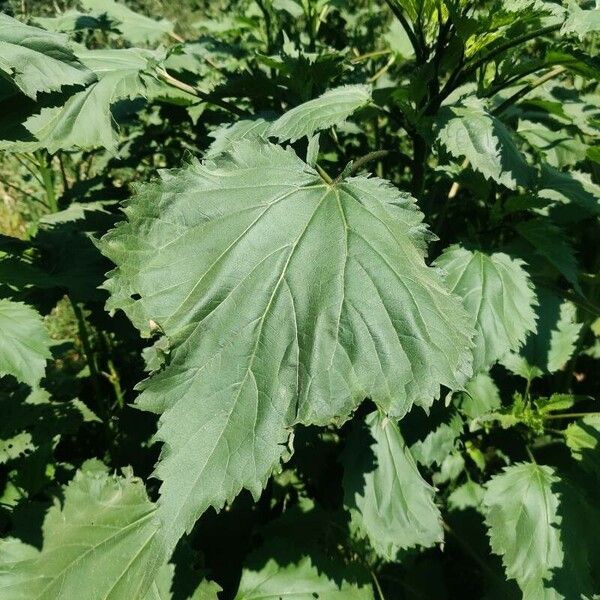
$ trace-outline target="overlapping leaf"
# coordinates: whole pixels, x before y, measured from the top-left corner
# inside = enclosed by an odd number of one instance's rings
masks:
[[[85,9],[98,17],[105,15],[116,23],[122,34],[132,43],[136,45],[142,44],[155,44],[165,35],[173,32],[173,24],[166,19],[156,20],[136,12],[132,10],[124,4],[113,0],[82,0],[81,4]]]
[[[376,411],[366,418],[367,429],[358,428],[349,442],[344,455],[344,475],[345,503],[358,530],[365,536],[378,554],[387,560],[394,560],[399,550],[417,546],[429,547],[443,539],[440,513],[433,501],[434,489],[421,477],[415,462],[400,433],[396,424]]]
[[[453,389],[462,385],[469,373],[471,327],[458,299],[450,295],[422,258],[426,234],[412,199],[381,180],[356,177],[330,186],[291,152],[266,143],[243,141],[234,145],[231,153],[204,164],[193,163],[184,170],[165,174],[162,182],[144,187],[127,209],[128,220],[104,238],[101,250],[118,265],[106,285],[112,295],[107,307],[124,310],[146,336],[157,324],[172,342],[168,367],[144,384],[139,406],[162,414],[157,438],[166,443],[156,473],[163,481],[160,511],[175,541],[210,504],[219,507],[246,486],[257,497],[283,451],[293,423],[315,424],[340,423],[368,395],[385,411],[400,418],[414,404],[429,406],[443,384]]]
[[[49,348],[51,340],[44,326],[40,315],[32,308],[20,302],[15,302],[5,299],[0,299],[0,376],[7,375],[12,375],[18,380],[26,383],[35,388],[44,374],[47,359],[51,356]]]
[[[559,498],[551,487],[559,481],[552,468],[535,464],[518,464],[507,468],[500,474],[492,478],[488,484],[483,501],[484,511],[489,532],[492,551],[501,556],[508,578],[515,579],[523,591],[525,598],[544,598],[544,590],[552,576],[552,570],[563,565],[563,553],[560,537],[558,512]]]
[[[371,87],[366,85],[348,85],[329,90],[319,97],[304,103],[290,110],[273,122],[267,131],[268,136],[276,138],[280,141],[294,141],[304,136],[309,136],[320,130],[343,122],[356,110],[370,101],[371,97]]]
[[[514,259],[503,253],[496,253],[489,255],[479,251],[470,251],[458,246],[451,246],[437,259],[436,264],[447,273],[446,283],[453,292],[460,296],[476,330],[474,358],[474,367],[476,371],[486,369],[512,350],[516,350],[522,346],[529,332],[535,331],[535,313],[533,308],[537,302],[531,283],[521,261]]]
[[[121,600],[125,598],[133,600],[144,598],[159,567],[164,560],[154,506],[148,499],[142,481],[127,473],[122,477],[108,475],[107,468],[95,461],[86,464],[65,489],[64,506],[55,505],[49,510],[44,523],[44,544],[40,553],[15,541],[2,542],[1,549],[9,543],[10,557],[0,551],[0,594],[3,600],[70,600],[74,598],[85,598],[91,600]],[[18,549],[17,557],[10,559]]]
[[[438,116],[438,140],[452,156],[459,158],[463,157],[471,164],[472,168],[482,173],[486,178],[490,178],[514,190],[519,185],[528,185],[532,179],[532,171],[517,147],[511,134],[502,122],[487,111],[482,101],[475,98],[465,98],[461,104],[443,107]]]
[[[39,114],[29,118],[24,125],[38,141],[35,145],[45,147],[52,153],[59,149],[76,147],[86,149],[102,146],[114,151],[117,144],[117,135],[111,109],[113,103],[121,99],[144,96],[146,92],[146,77],[144,72],[157,57],[155,53],[138,49],[111,49],[107,50],[79,50],[78,57],[96,75],[97,80],[85,89],[70,96],[64,105],[52,107],[43,108]]]
[[[66,86],[73,85],[86,85],[94,81],[95,76],[74,54],[67,44],[67,37],[24,24],[0,12],[0,79],[3,77],[11,79],[25,95],[35,99],[40,92],[57,91]]]

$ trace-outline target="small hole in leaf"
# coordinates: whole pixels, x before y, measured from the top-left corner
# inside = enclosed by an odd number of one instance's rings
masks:
[[[136,301],[141,299],[141,295],[138,293],[133,293],[135,294],[131,294],[131,298]]]

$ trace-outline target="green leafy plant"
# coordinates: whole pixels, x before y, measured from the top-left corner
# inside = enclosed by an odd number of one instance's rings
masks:
[[[0,16],[0,194],[0,409],[0,595],[3,600],[50,599],[146,600],[275,599],[563,598],[592,600],[600,594],[600,567],[594,545],[600,524],[597,495],[600,433],[597,368],[600,357],[600,257],[596,243],[600,203],[599,8],[591,2],[429,0],[343,3],[326,0],[247,0],[182,3],[166,12],[149,1],[85,0],[58,5],[9,2]]]

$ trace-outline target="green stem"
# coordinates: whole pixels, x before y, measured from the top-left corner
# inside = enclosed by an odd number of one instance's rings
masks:
[[[0,176],[0,183],[30,198],[35,201],[47,206],[43,201],[36,197],[32,194],[17,186],[11,183],[4,178]]]
[[[96,364],[87,326],[84,313],[80,305],[70,298],[71,304],[77,321],[79,334],[90,373],[90,375],[98,401],[101,397],[98,375],[98,370]]]
[[[333,180],[324,170],[320,165],[316,164],[315,167],[319,174],[327,184],[332,185],[333,185],[334,181]]]
[[[566,413],[551,415],[545,415],[543,419],[553,420],[557,419],[570,418],[584,418],[588,416],[600,416],[600,412],[576,412],[572,413]]]
[[[413,177],[411,185],[411,194],[418,200],[422,198],[425,181],[425,171],[428,151],[426,141],[416,132],[411,136],[413,148]]]
[[[361,157],[354,162],[353,163],[351,168],[349,174],[353,174],[359,171],[363,167],[370,162],[378,160],[387,156],[392,152],[388,150],[377,150],[369,153]]]
[[[238,116],[245,116],[246,114],[243,110],[232,104],[219,98],[212,97],[211,95],[200,90],[175,78],[162,68],[158,68],[157,73],[160,79],[161,79],[170,85],[188,93],[196,96],[206,102],[220,107]]]
[[[517,102],[533,90],[553,78],[562,73],[567,69],[563,66],[559,66],[534,80],[513,94],[492,111],[492,114],[498,115],[505,111],[510,106]]]
[[[401,9],[395,4],[394,0],[385,0],[394,15],[399,21],[404,29],[414,50],[415,56],[418,61],[422,61],[422,51],[415,33],[408,22]]]
[[[117,406],[122,409],[124,407],[125,403],[123,391],[120,383],[120,379],[119,374],[115,367],[114,363],[111,359],[107,359],[107,364],[109,371],[108,378],[113,388],[115,395]]]
[[[58,212],[58,207],[56,195],[54,188],[54,179],[52,170],[45,156],[39,151],[36,155],[38,162],[38,167],[42,180],[46,194],[47,204],[52,213]]]
[[[500,44],[472,62],[466,64],[459,79],[462,82],[466,77],[491,60],[508,50],[521,44],[541,36],[558,30],[563,24],[555,24],[530,32],[528,32]]]
[[[385,597],[377,576],[373,570],[369,570],[374,583],[379,599],[380,600],[385,600]]]

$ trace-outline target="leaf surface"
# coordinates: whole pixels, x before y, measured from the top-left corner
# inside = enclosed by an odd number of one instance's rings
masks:
[[[118,100],[145,96],[146,84],[144,71],[156,56],[153,52],[136,49],[109,49],[107,50],[82,50],[77,54],[81,59],[97,76],[97,80],[85,89],[70,96],[64,105],[60,106],[43,108],[39,114],[31,117],[25,122],[25,127],[40,141],[35,145],[46,148],[51,152],[76,147],[82,149],[87,149],[103,146],[110,150],[116,149],[118,139],[114,121],[111,111],[112,104]]]
[[[5,299],[0,299],[0,376],[12,375],[18,380],[26,383],[35,389],[44,374],[46,362],[51,355],[49,348],[51,341],[40,316],[34,309],[20,302],[15,302]]]
[[[560,567],[563,561],[563,554],[560,539],[558,512],[559,498],[551,487],[559,481],[551,467],[534,464],[517,464],[506,468],[501,474],[493,477],[488,484],[483,500],[484,512],[489,534],[492,551],[502,557],[502,561],[508,578],[515,579],[523,591],[525,598],[546,597],[541,595],[546,582],[552,578],[552,569]]]
[[[329,90],[317,98],[304,103],[288,111],[271,124],[267,132],[268,136],[277,138],[280,142],[288,140],[292,142],[304,136],[310,136],[320,130],[342,123],[356,110],[371,101],[371,88],[367,85],[348,85]]]
[[[481,101],[473,98],[467,98],[457,105],[442,107],[438,119],[438,140],[453,157],[467,159],[474,170],[513,190],[519,185],[526,185],[530,183],[533,172],[518,149],[510,132],[501,121],[488,112]]]
[[[68,46],[66,36],[46,31],[42,29],[26,25],[0,12],[0,74],[11,79],[24,94],[36,100],[38,92],[57,91],[67,85],[86,85],[94,81],[95,75],[81,63]]]
[[[284,598],[291,600],[313,600],[317,598],[321,600],[373,600],[372,590],[367,586],[359,586],[343,581],[339,584],[322,573],[313,564],[310,557],[306,556],[295,563],[287,564],[279,564],[276,559],[271,559],[258,571],[244,569],[239,588],[234,600],[280,600]]]
[[[157,438],[166,443],[156,473],[162,480],[161,512],[175,539],[210,506],[220,507],[245,487],[257,497],[273,468],[277,465],[293,425],[342,423],[367,395],[391,416],[402,417],[414,403],[428,407],[439,393],[441,383],[452,389],[462,386],[469,374],[471,327],[458,299],[448,293],[435,271],[425,265],[423,253],[427,235],[412,199],[382,180],[357,177],[330,186],[292,152],[254,140],[235,143],[231,154],[164,175],[161,182],[143,187],[126,210],[128,219],[102,240],[102,250],[117,266],[105,286],[111,293],[108,309],[123,309],[144,335],[150,335],[152,321],[170,338],[170,363],[144,384],[139,406],[162,414]]]
[[[44,544],[41,551],[11,562],[3,560],[0,564],[0,594],[3,600],[71,600],[76,597],[91,600],[143,599],[163,559],[154,505],[148,500],[142,481],[128,473],[121,477],[108,475],[106,467],[97,461],[89,461],[65,489],[63,507],[55,504],[49,511],[44,522]]]
[[[117,22],[118,27],[123,35],[134,45],[147,44],[154,44],[158,42],[166,35],[173,32],[173,24],[166,19],[156,20],[136,12],[132,10],[124,4],[110,0],[82,0],[81,3],[84,9],[98,15],[105,15]]]
[[[350,439],[344,455],[344,474],[345,504],[350,511],[351,517],[362,534],[367,537],[378,555],[387,560],[395,560],[399,550],[416,546],[428,547],[443,540],[440,513],[434,503],[434,489],[421,477],[414,459],[404,441],[396,424],[379,413],[375,412],[366,417],[367,431],[359,427]]]
[[[476,330],[474,357],[474,371],[485,370],[512,350],[516,350],[522,346],[529,332],[535,331],[536,325],[534,308],[536,300],[531,283],[521,261],[502,253],[496,253],[489,255],[479,251],[472,251],[456,245],[448,247],[435,263],[447,273],[446,282],[449,288],[461,298]]]

